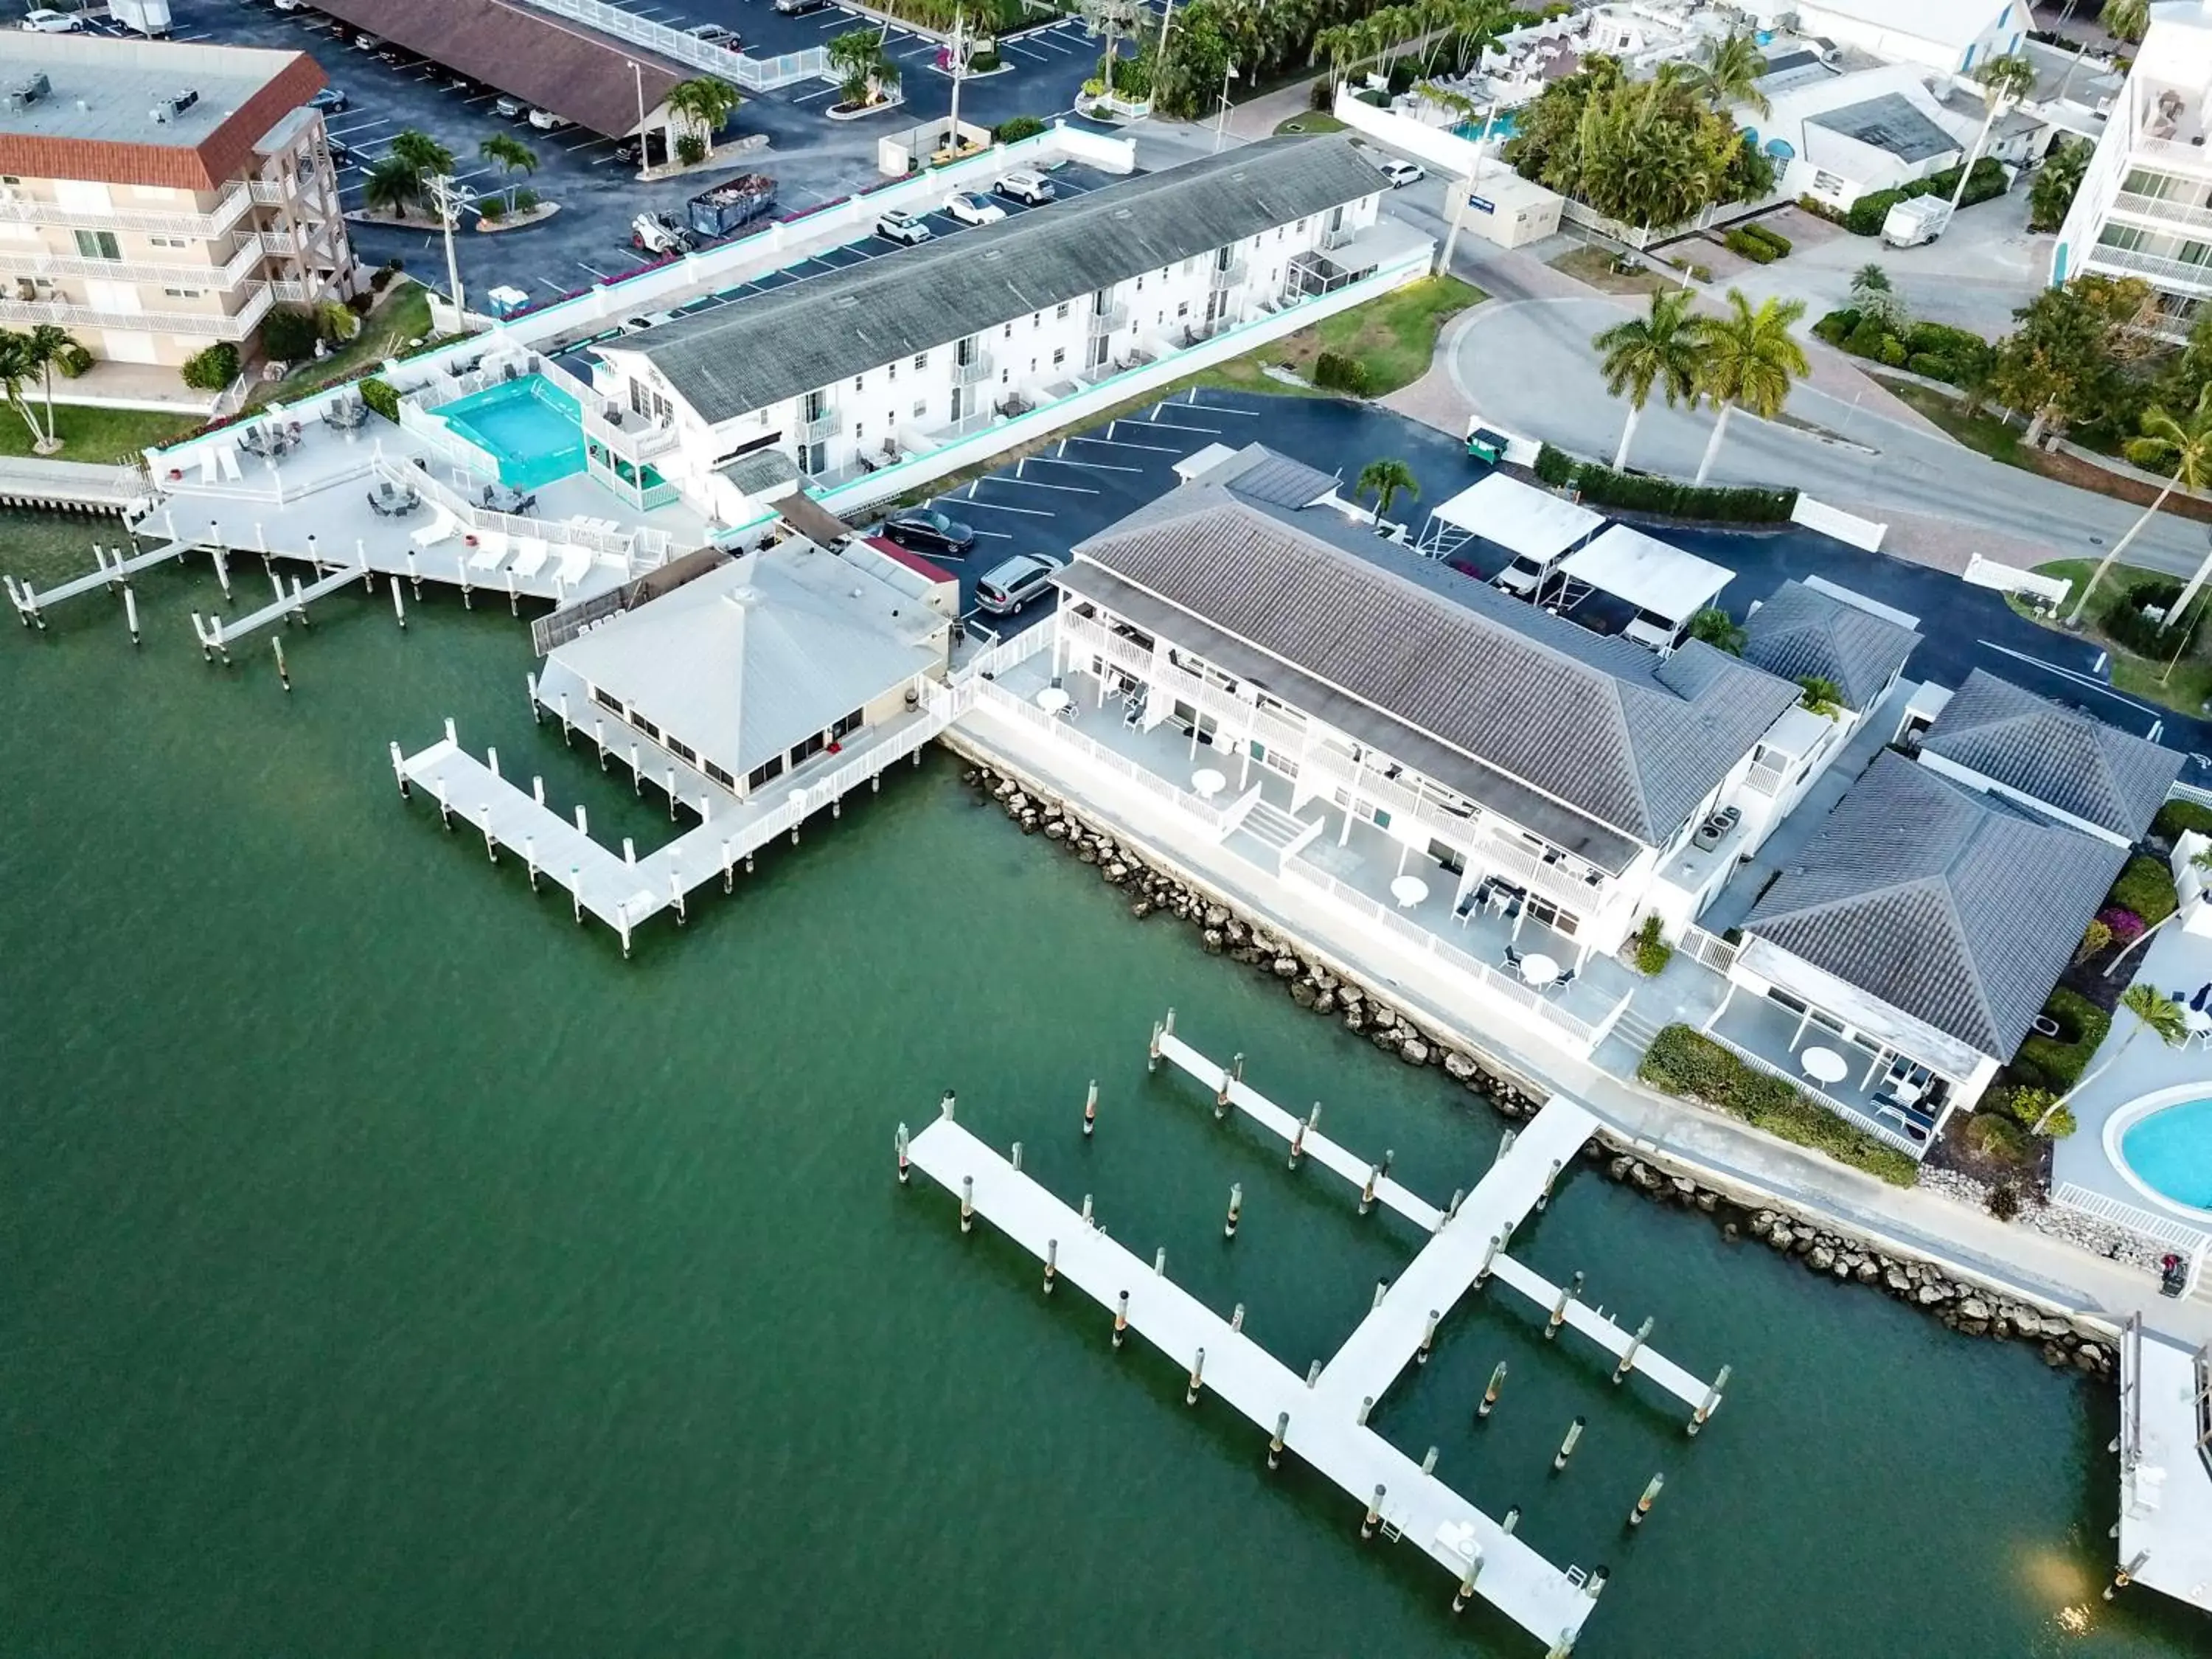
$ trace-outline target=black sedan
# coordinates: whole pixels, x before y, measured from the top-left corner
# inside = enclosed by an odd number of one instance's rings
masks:
[[[962,557],[971,550],[977,538],[973,528],[932,508],[918,508],[895,514],[886,520],[881,532],[894,543],[911,550]]]

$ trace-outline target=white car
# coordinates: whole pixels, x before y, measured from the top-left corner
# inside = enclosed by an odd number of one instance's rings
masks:
[[[885,211],[875,222],[875,234],[908,246],[914,246],[932,240],[933,234],[928,224],[904,210],[893,210]]]
[[[49,9],[37,9],[30,11],[18,26],[24,31],[44,33],[69,33],[77,31],[82,26],[80,18],[76,15],[65,14]]]
[[[307,0],[274,0],[275,9],[282,12],[296,12],[307,9]]]
[[[1382,164],[1380,170],[1393,188],[1401,188],[1415,183],[1426,177],[1425,170],[1417,164],[1403,160],[1391,160]]]
[[[528,111],[526,120],[531,126],[540,131],[555,131],[574,125],[568,118],[541,107],[532,107]]]
[[[956,191],[946,198],[943,208],[947,216],[963,224],[979,226],[1003,221],[1006,216],[1006,210],[979,192],[969,191]]]

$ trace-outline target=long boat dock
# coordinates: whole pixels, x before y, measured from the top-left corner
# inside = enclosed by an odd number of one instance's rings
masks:
[[[345,565],[327,571],[303,586],[295,575],[288,592],[283,578],[271,569],[270,579],[276,597],[270,602],[240,618],[229,619],[216,612],[204,623],[196,611],[192,617],[204,655],[227,654],[227,647],[276,622],[306,618],[306,605],[335,592],[355,581],[365,581],[374,586],[374,571],[362,565]]]
[[[1360,1191],[1364,1206],[1379,1203],[1424,1227],[1431,1238],[1395,1280],[1378,1288],[1376,1304],[1334,1357],[1302,1378],[1166,1276],[1162,1261],[1146,1264],[1043,1188],[956,1121],[950,1095],[939,1118],[910,1139],[900,1126],[901,1180],[911,1164],[960,1198],[963,1231],[977,1213],[1044,1262],[1048,1290],[1062,1276],[1115,1316],[1115,1346],[1132,1328],[1185,1370],[1188,1400],[1212,1389],[1270,1436],[1270,1467],[1281,1448],[1295,1453],[1363,1505],[1362,1536],[1411,1537],[1456,1581],[1455,1605],[1479,1595],[1559,1656],[1570,1651],[1605,1581],[1605,1571],[1556,1566],[1493,1519],[1366,1426],[1370,1410],[1407,1367],[1425,1357],[1443,1316],[1492,1273],[1598,1342],[1616,1359],[1615,1379],[1638,1373],[1695,1407],[1692,1433],[1717,1409],[1726,1375],[1707,1385],[1646,1346],[1649,1327],[1632,1335],[1504,1253],[1514,1226],[1542,1206],[1597,1122],[1577,1102],[1555,1096],[1502,1152],[1471,1191],[1439,1210],[1243,1083],[1238,1067],[1216,1065],[1173,1036],[1171,1013],[1152,1038],[1152,1060],[1165,1059],[1213,1090],[1218,1112],[1233,1105]]]
[[[2121,1474],[2120,1515],[2115,1531],[2119,1566],[2114,1589],[2137,1582],[2203,1610],[2212,1611],[2212,1346],[2191,1350],[2171,1339],[2145,1331],[2138,1317],[2129,1322],[2120,1345],[2121,1430],[2112,1447],[2119,1455]]]
[[[143,553],[125,556],[118,546],[112,561],[94,544],[95,570],[64,581],[45,590],[34,590],[29,584],[9,575],[0,579],[24,626],[45,629],[45,609],[97,589],[111,587],[144,570],[175,560],[202,544],[189,538],[172,540]]]
[[[1243,1083],[1233,1066],[1225,1069],[1174,1036],[1172,1011],[1156,1030],[1152,1054],[1173,1064],[1213,1091],[1218,1103],[1237,1109],[1322,1166],[1363,1189],[1373,1180],[1372,1199],[1436,1236],[1437,1242],[1416,1258],[1393,1292],[1418,1277],[1447,1299],[1422,1304],[1443,1314],[1465,1290],[1492,1274],[1565,1325],[1593,1340],[1615,1360],[1709,1417],[1718,1407],[1722,1382],[1705,1382],[1649,1346],[1647,1334],[1630,1331],[1509,1255],[1504,1248],[1520,1221],[1547,1203],[1552,1187],[1600,1125],[1595,1116],[1568,1097],[1555,1095],[1516,1136],[1472,1192],[1449,1212],[1435,1208]],[[1364,1324],[1338,1355],[1339,1361],[1363,1340]],[[1448,1219],[1453,1249],[1440,1250]]]

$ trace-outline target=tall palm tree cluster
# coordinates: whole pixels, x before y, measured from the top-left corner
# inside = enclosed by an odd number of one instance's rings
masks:
[[[1793,382],[1810,371],[1808,359],[1790,330],[1805,312],[1802,302],[1767,298],[1755,308],[1738,289],[1728,292],[1728,309],[1718,316],[1692,311],[1693,295],[1680,289],[1652,294],[1648,313],[1603,331],[1593,339],[1611,395],[1626,398],[1630,409],[1613,465],[1626,467],[1638,420],[1654,390],[1658,391],[1668,406],[1713,404],[1718,414],[1694,482],[1705,485],[1723,443],[1730,416],[1740,406],[1765,419],[1780,413]]]
[[[1755,83],[1765,66],[1751,36],[1740,34],[1708,44],[1700,64],[1666,64],[1649,80],[1631,81],[1615,58],[1593,54],[1578,72],[1553,83],[1522,114],[1517,136],[1506,145],[1505,156],[1522,174],[1628,225],[1651,229],[1681,223],[1712,204],[1762,197],[1774,186],[1774,163],[1747,140],[1731,112],[1739,106],[1766,107]]]
[[[1377,8],[1371,0],[1189,0],[1176,6],[1170,21],[1164,59],[1154,78],[1155,103],[1165,112],[1190,118],[1211,112],[1229,68],[1234,65],[1249,83],[1267,82],[1311,64],[1325,63],[1337,76],[1368,64],[1387,70],[1403,52],[1416,57],[1424,72],[1470,62],[1482,44],[1511,24],[1510,0],[1413,0]]]
[[[885,28],[856,30],[831,39],[827,48],[830,66],[838,74],[841,100],[848,107],[871,106],[885,101],[898,87],[900,77],[897,64],[884,48]]]
[[[400,216],[414,207],[428,205],[431,202],[430,179],[452,174],[455,166],[453,152],[426,133],[410,127],[396,135],[385,154],[370,165],[363,182],[364,205],[372,212]]]
[[[0,329],[0,391],[28,426],[36,453],[50,454],[61,447],[55,428],[52,389],[53,371],[65,354],[79,345],[68,332],[56,325],[41,324],[24,331]],[[25,383],[35,380],[41,383],[44,397],[44,424],[24,392]]]

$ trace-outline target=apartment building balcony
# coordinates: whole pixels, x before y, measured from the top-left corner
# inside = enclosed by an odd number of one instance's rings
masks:
[[[1089,337],[1095,337],[1117,332],[1127,324],[1127,306],[1118,301],[1103,310],[1094,311],[1086,318],[1086,331]]]
[[[24,198],[12,190],[0,191],[0,222],[41,224],[69,228],[119,230],[177,236],[205,240],[225,235],[258,201],[283,202],[282,193],[264,197],[258,193],[264,186],[235,181],[224,189],[210,211],[182,213],[120,209],[82,210],[64,208],[54,201]]]
[[[834,406],[823,406],[817,414],[809,416],[802,416],[795,424],[793,435],[801,442],[824,441],[837,434],[840,425],[838,413]]]
[[[956,361],[952,367],[952,384],[957,386],[967,386],[989,380],[996,371],[991,353],[978,350],[965,361]]]
[[[2115,194],[2109,212],[2139,219],[2156,225],[2188,227],[2193,228],[2212,228],[2212,208],[2124,191]]]
[[[251,238],[222,264],[160,263],[85,258],[41,252],[0,249],[0,275],[26,275],[49,278],[69,277],[140,283],[161,286],[229,290],[259,274],[265,255],[258,242]]]
[[[60,301],[0,301],[0,325],[27,327],[46,323],[64,326],[160,333],[234,342],[246,339],[277,299],[285,297],[278,289],[298,289],[305,295],[303,284],[254,283],[244,306],[232,313],[110,310]]]
[[[1240,286],[1245,279],[1249,267],[1247,259],[1239,258],[1224,265],[1217,264],[1209,271],[1209,288],[1214,290],[1224,290]]]
[[[2100,244],[2090,244],[2083,252],[2086,264],[2115,274],[2144,277],[2156,285],[2212,295],[2212,264],[2199,264],[2162,256]]]
[[[1846,1121],[1917,1159],[1925,1156],[1954,1083],[1913,1058],[1875,1044],[1850,1039],[1768,999],[1735,988],[1709,1024],[1705,1033],[1755,1067],[1783,1079]],[[1842,1056],[1848,1066],[1842,1079],[1816,1083],[1805,1070],[1804,1052],[1819,1047]]]

